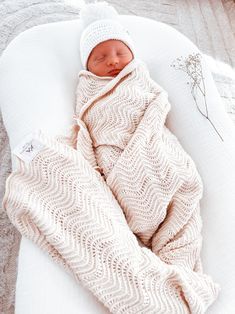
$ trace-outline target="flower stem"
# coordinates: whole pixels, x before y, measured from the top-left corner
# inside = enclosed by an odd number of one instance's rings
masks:
[[[215,126],[209,118],[208,107],[207,103],[206,90],[205,81],[204,81],[202,65],[201,60],[201,55],[198,53],[194,53],[196,54],[191,54],[186,58],[181,57],[176,59],[173,63],[172,65],[176,70],[180,70],[184,72],[190,77],[191,81],[191,94],[198,110],[211,124],[216,132],[218,134],[222,141],[224,141],[222,137],[217,130]],[[195,92],[197,88],[202,95],[204,102],[204,103],[206,110],[206,114],[203,113],[198,105],[198,103]],[[201,84],[201,80],[202,82],[202,87]]]

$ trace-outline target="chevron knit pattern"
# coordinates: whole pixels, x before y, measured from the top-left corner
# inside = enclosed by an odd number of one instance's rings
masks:
[[[202,181],[192,159],[183,149],[176,137],[168,130],[164,124],[170,108],[166,92],[155,82],[150,78],[149,73],[143,62],[137,59],[128,64],[116,78],[106,77],[101,78],[88,71],[80,71],[77,92],[77,121],[80,127],[77,139],[77,149],[81,151],[93,167],[98,166],[102,169],[106,182],[111,189],[123,210],[130,228],[139,238],[148,247],[166,263],[184,266],[196,271],[202,272],[202,268],[200,256],[202,239],[201,234],[202,221],[201,223],[199,200],[202,196]]]
[[[122,210],[100,173],[96,171],[80,153],[71,147],[40,133],[34,137],[44,146],[29,163],[18,159],[17,168],[7,179],[3,206],[6,210],[12,222],[21,233],[30,239],[50,255],[55,261],[61,265],[96,296],[113,313],[160,313],[164,314],[191,313],[197,314],[204,313],[208,307],[217,297],[219,288],[209,276],[178,265],[168,265],[147,248],[139,246],[136,238],[128,226]]]

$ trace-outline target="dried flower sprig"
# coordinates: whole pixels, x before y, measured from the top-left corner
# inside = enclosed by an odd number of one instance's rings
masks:
[[[191,93],[198,110],[209,121],[223,142],[223,139],[212,122],[209,118],[207,102],[205,83],[203,73],[200,53],[195,53],[193,54],[189,54],[189,56],[184,58],[182,56],[175,59],[171,65],[171,67],[175,68],[176,70],[180,70],[184,72],[189,76],[190,80],[187,84],[190,85],[191,89]],[[204,103],[206,110],[206,114],[202,112],[198,104],[197,94],[198,90],[201,95],[202,95]]]

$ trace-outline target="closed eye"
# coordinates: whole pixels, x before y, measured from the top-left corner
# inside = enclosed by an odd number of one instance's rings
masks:
[[[97,58],[94,60],[98,62],[104,60],[104,56],[101,57]]]

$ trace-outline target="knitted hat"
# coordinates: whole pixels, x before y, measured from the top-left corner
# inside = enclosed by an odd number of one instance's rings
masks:
[[[80,41],[80,51],[82,66],[87,70],[87,62],[90,54],[94,47],[101,43],[101,42],[113,39],[120,40],[127,45],[134,55],[134,45],[132,40],[128,32],[122,25],[119,19],[119,16],[116,10],[105,2],[97,2],[88,4],[83,7],[80,12],[80,17],[83,24],[84,29]]]

